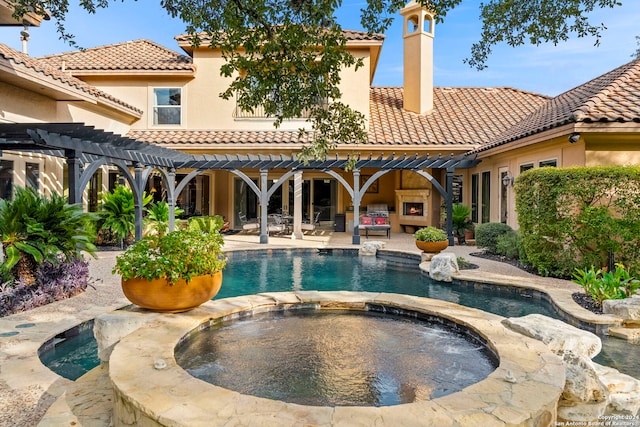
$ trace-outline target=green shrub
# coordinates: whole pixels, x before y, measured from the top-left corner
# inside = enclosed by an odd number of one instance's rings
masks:
[[[615,260],[626,265],[634,275],[640,273],[640,178],[640,167],[616,167],[547,168],[537,168],[525,172],[518,177],[515,186],[517,211],[523,249],[528,263],[537,270],[539,274],[570,278],[575,269],[591,265],[600,267],[609,265],[611,253]]]
[[[518,232],[512,230],[498,236],[496,242],[496,252],[497,254],[505,256],[509,258],[518,259],[520,252],[520,237]]]
[[[486,223],[478,224],[475,228],[476,245],[480,248],[484,248],[491,253],[497,254],[497,246],[498,238],[503,235],[514,231],[509,225],[501,223],[489,222],[491,223]]]

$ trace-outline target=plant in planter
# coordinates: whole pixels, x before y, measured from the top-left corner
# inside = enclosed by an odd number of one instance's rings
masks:
[[[433,253],[439,252],[448,246],[448,239],[444,230],[431,226],[427,226],[416,231],[414,235],[416,242],[416,246],[424,252]]]
[[[465,204],[455,203],[452,208],[452,220],[453,230],[458,239],[458,244],[462,245],[465,244],[467,238],[472,238],[470,232],[474,231],[474,225],[470,218],[471,208]]]
[[[122,275],[122,286],[126,297],[136,305],[157,311],[172,312],[187,311],[213,298],[219,290],[222,282],[222,270],[227,263],[222,253],[223,237],[217,232],[204,233],[190,230],[177,230],[166,234],[148,236],[130,246],[125,252],[117,257],[113,273]]]

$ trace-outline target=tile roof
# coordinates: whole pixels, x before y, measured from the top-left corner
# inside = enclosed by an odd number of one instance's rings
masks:
[[[428,114],[422,115],[404,111],[402,101],[402,88],[394,87],[373,87],[371,91],[371,101],[370,106],[371,120],[367,144],[373,146],[413,145],[417,147],[433,146],[438,147],[455,145],[473,147],[487,142],[516,123],[520,119],[533,111],[549,98],[543,96],[509,88],[435,88],[434,110]],[[244,144],[299,144],[298,132],[276,130],[270,131],[186,130],[131,130],[126,136],[145,142],[167,144],[236,144],[240,146]]]
[[[386,38],[383,34],[371,33],[361,31],[349,30],[343,30],[342,31],[345,37],[349,41],[382,41]],[[181,42],[190,42],[192,37],[190,34],[182,34],[174,37],[176,41]],[[206,33],[202,32],[197,34],[203,42],[209,40],[209,38]]]
[[[17,51],[6,45],[0,43],[0,60],[4,60],[14,64],[14,66],[22,67],[40,73],[53,81],[58,81],[63,84],[97,98],[107,100],[111,103],[115,103],[128,110],[139,117],[143,111],[124,102],[111,95],[104,92],[88,84],[83,81],[57,69],[44,62]]]
[[[640,122],[640,59],[636,59],[575,88],[561,94],[551,99],[535,111],[495,138],[488,144],[476,150],[482,151],[531,135],[566,124],[584,122]]]
[[[423,145],[473,145],[484,144],[513,125],[547,101],[548,97],[510,88],[434,88],[434,109],[426,114],[417,114],[403,110],[403,87],[375,87],[371,89],[369,144],[389,145],[398,144]]]
[[[92,48],[81,51],[74,51],[37,58],[57,69],[63,69],[77,75],[87,72],[106,71],[112,72],[141,71],[155,72],[160,71],[195,71],[195,66],[190,57],[178,53],[149,40],[142,39]]]

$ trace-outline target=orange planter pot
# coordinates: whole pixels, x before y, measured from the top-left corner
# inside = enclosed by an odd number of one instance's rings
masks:
[[[432,242],[428,242],[415,240],[416,246],[424,252],[429,253],[438,253],[448,247],[448,241]]]
[[[122,280],[122,288],[126,298],[134,304],[154,311],[174,313],[188,311],[211,299],[219,292],[222,282],[222,271],[212,275],[196,276],[190,281],[181,280],[172,285],[165,279],[148,280],[140,278]]]

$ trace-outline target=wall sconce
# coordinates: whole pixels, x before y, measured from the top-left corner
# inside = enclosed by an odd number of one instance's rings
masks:
[[[509,176],[507,172],[502,179],[502,183],[504,187],[513,186],[514,184],[514,178]]]
[[[573,132],[568,138],[568,139],[571,144],[576,143],[579,141],[581,135],[577,132]]]

